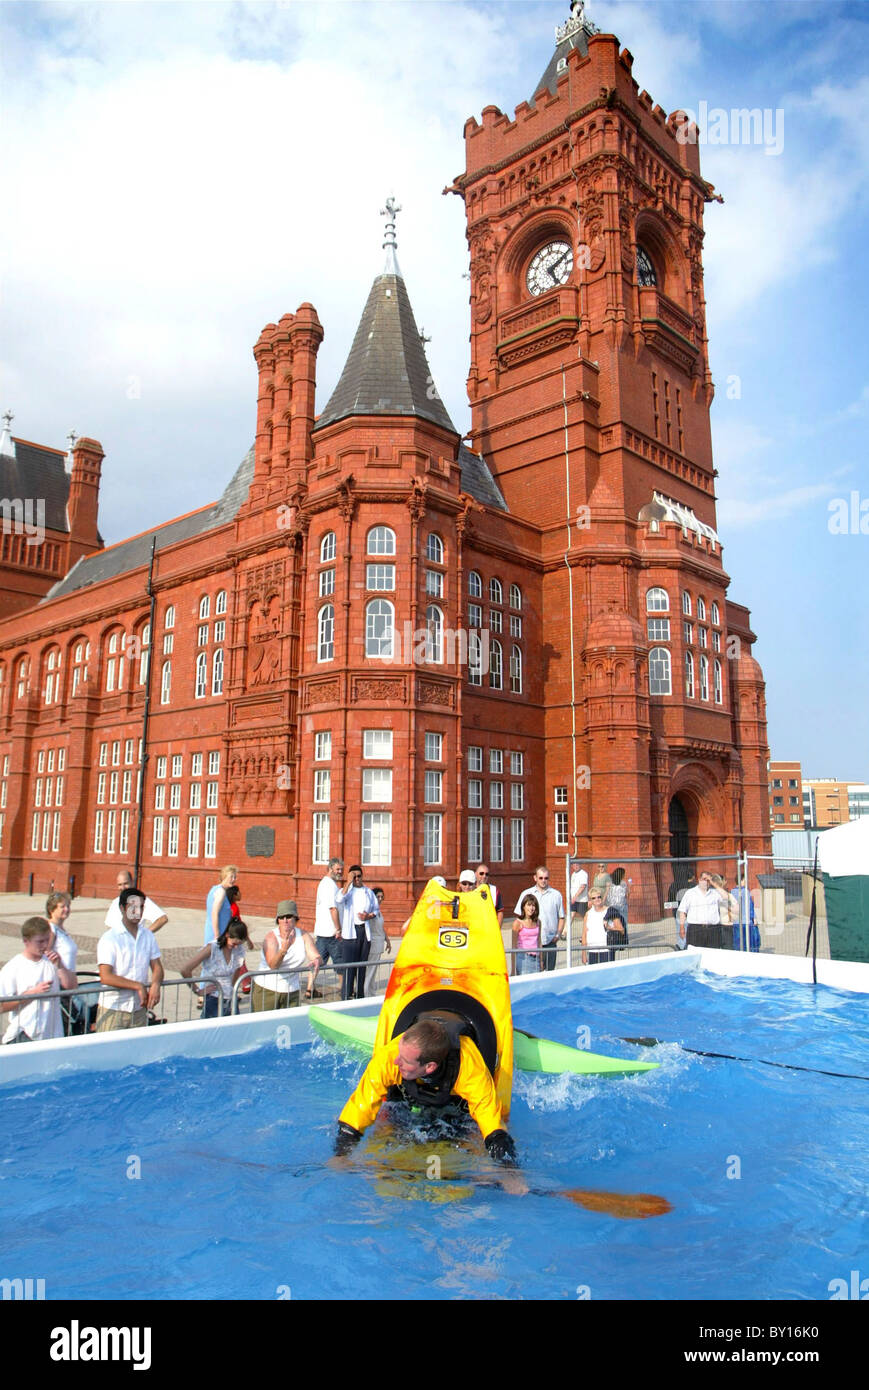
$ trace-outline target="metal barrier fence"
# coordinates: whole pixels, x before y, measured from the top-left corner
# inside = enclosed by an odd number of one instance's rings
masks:
[[[729,949],[802,956],[806,955],[813,889],[816,897],[817,957],[830,958],[822,885],[814,879],[812,861],[795,858],[790,861],[742,853],[726,856],[712,854],[675,858],[627,858],[579,863],[590,881],[606,889],[605,906],[615,905],[627,917],[631,948],[639,946],[643,953],[677,945],[679,903],[688,889],[696,884],[699,871],[721,874],[731,902],[725,910],[720,945]],[[575,935],[582,930],[582,913],[573,912],[571,926],[571,962],[578,964]],[[563,894],[566,905],[570,899],[571,857],[565,856]]]

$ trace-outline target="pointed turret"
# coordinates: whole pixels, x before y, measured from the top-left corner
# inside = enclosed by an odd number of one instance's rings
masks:
[[[570,18],[555,30],[556,48],[548,65],[536,86],[533,95],[546,87],[554,96],[557,90],[556,86],[558,77],[567,68],[567,56],[571,49],[575,49],[583,58],[588,54],[588,38],[600,30],[585,17],[585,0],[572,0]]]
[[[319,429],[352,415],[395,415],[419,417],[457,433],[435,387],[402,274],[397,261],[394,217],[400,210],[390,198],[384,215],[389,215],[384,243],[386,262],[383,271],[374,281],[359,323],[351,349],[340,378],[316,425]]]

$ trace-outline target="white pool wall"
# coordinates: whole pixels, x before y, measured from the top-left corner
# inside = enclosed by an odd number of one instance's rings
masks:
[[[147,1028],[0,1047],[0,1087],[59,1080],[74,1073],[111,1071],[159,1062],[178,1056],[209,1058],[238,1055],[272,1043],[282,1049],[311,1042],[313,1035],[308,1019],[308,1006],[289,1010],[208,1021],[197,1020]],[[511,996],[515,1001],[540,993],[556,995],[584,988],[626,988],[671,975],[703,969],[722,976],[748,976],[787,979],[800,983],[812,983],[812,962],[796,957],[688,948],[684,951],[515,978],[511,982]],[[817,960],[817,982],[833,988],[869,994],[869,965]],[[380,1012],[379,998],[324,1005],[325,1008],[370,1015]]]

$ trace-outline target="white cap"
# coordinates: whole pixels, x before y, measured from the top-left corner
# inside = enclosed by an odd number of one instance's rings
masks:
[[[442,887],[446,888],[447,886],[445,877],[439,876],[434,876],[433,881],[437,883]]]
[[[469,869],[465,869],[460,873],[459,882],[470,882],[476,885],[476,875],[474,871]]]

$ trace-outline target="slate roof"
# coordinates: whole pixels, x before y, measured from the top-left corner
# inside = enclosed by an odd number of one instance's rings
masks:
[[[459,451],[459,461],[462,472],[461,489],[476,500],[490,507],[507,512],[508,507],[483,456],[474,453],[462,444]]]
[[[152,540],[156,536],[157,551],[224,525],[234,518],[246,498],[254,469],[254,451],[251,447],[219,500],[203,508],[154,528],[78,561],[66,576],[49,590],[42,602],[66,595],[149,564]]]
[[[352,415],[409,415],[426,419],[458,434],[436,391],[404,281],[393,257],[394,273],[384,273],[375,278],[340,379],[315,426],[316,430]]]
[[[587,56],[588,50],[587,39],[599,29],[587,20],[583,25],[557,44],[554,52],[541,78],[534,89],[532,97],[545,86],[553,95],[557,94],[557,78],[559,74],[558,63],[565,58],[571,49],[575,49],[583,57]]]
[[[66,471],[64,452],[38,446],[16,438],[14,442],[15,458],[0,454],[0,499],[45,500],[45,528],[63,533],[68,533],[67,509],[70,479]]]

